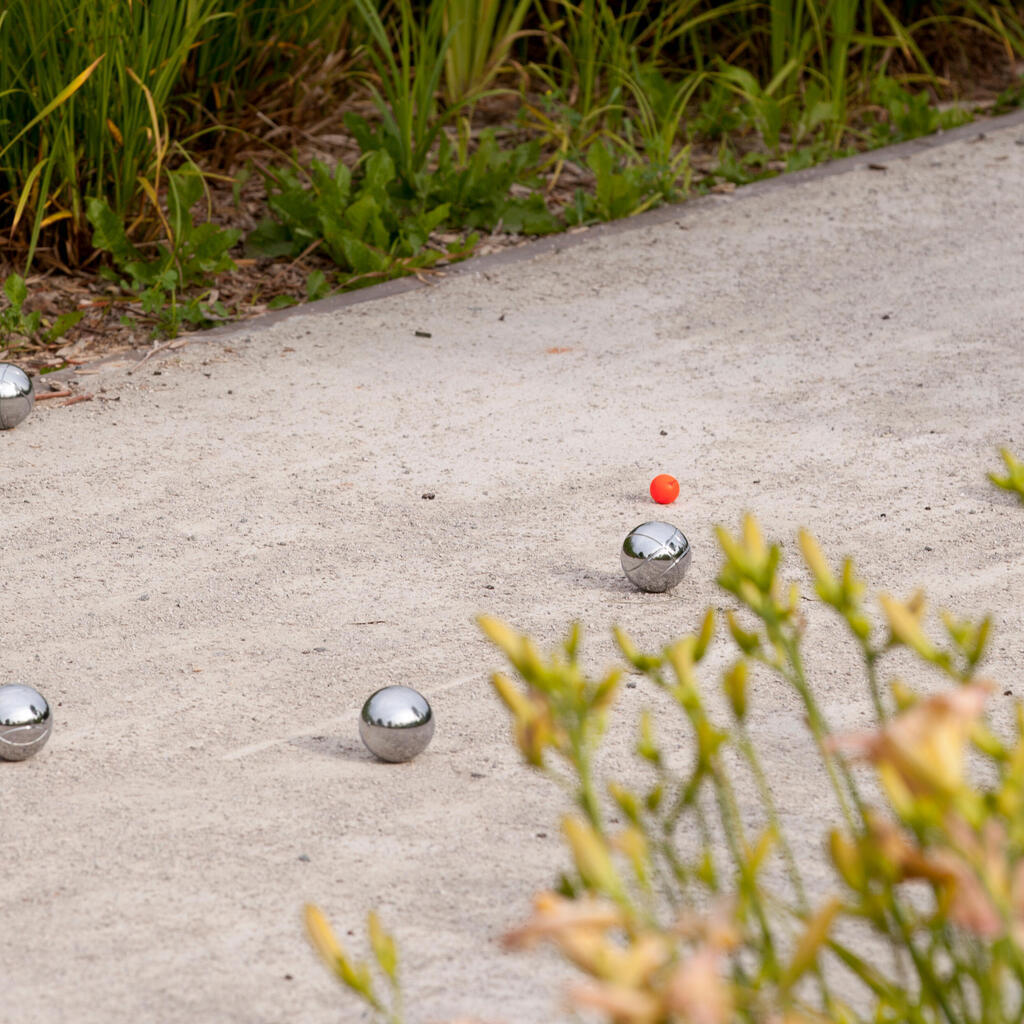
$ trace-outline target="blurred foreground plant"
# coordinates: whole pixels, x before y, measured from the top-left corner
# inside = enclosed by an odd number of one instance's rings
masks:
[[[305,905],[304,920],[308,937],[323,962],[349,990],[356,994],[374,1014],[374,1020],[386,1024],[398,1024],[402,1019],[402,995],[398,975],[398,951],[392,936],[384,930],[376,914],[371,911],[367,921],[367,932],[376,968],[383,976],[388,995],[383,995],[369,963],[350,959],[342,947],[322,912],[314,905]]]
[[[1003,489],[1016,493],[1024,504],[1024,463],[1019,460],[1007,449],[1003,448],[1000,453],[1006,467],[1007,473],[1004,478],[992,473],[988,474],[990,482]]]
[[[886,628],[873,627],[850,560],[835,573],[809,533],[798,538],[819,599],[834,610],[859,649],[876,721],[872,731],[836,736],[806,670],[802,648],[805,626],[798,587],[779,576],[780,548],[765,542],[755,520],[748,517],[739,536],[718,530],[724,563],[717,581],[740,605],[725,616],[732,652],[718,678],[723,700],[711,698],[698,676],[717,627],[709,610],[698,633],[683,637],[656,654],[641,653],[621,630],[615,636],[626,662],[674,702],[690,732],[691,765],[679,772],[660,737],[673,727],[643,715],[635,751],[645,768],[629,781],[601,778],[595,765],[607,714],[615,700],[618,673],[591,681],[579,666],[579,629],[575,626],[561,651],[542,657],[528,638],[487,616],[479,624],[508,657],[517,678],[496,674],[493,685],[513,716],[516,741],[525,759],[569,788],[577,809],[562,822],[575,867],[555,891],[537,896],[534,917],[508,937],[515,948],[549,940],[587,976],[569,995],[574,1004],[617,1022],[702,1021],[1020,1021],[1024,988],[1024,717],[1018,707],[1012,739],[1001,738],[984,723],[984,707],[991,685],[975,678],[990,626],[943,616],[945,637],[937,644],[924,629],[924,599],[880,597]],[[837,894],[809,885],[812,872],[783,828],[780,804],[749,721],[755,670],[779,676],[799,700],[839,823],[826,838]],[[921,697],[896,680],[883,692],[878,663],[892,648],[903,648],[945,678],[949,688]],[[759,796],[760,821],[740,799],[738,784],[745,774]],[[855,767],[859,759],[874,765],[874,782]]]
[[[646,712],[639,719],[636,768],[627,779],[603,777],[599,753],[623,675],[619,667],[591,679],[580,665],[581,629],[574,625],[561,649],[543,656],[531,640],[493,617],[480,617],[481,629],[505,654],[514,672],[494,674],[493,686],[512,717],[516,743],[526,762],[565,787],[574,806],[561,823],[573,866],[554,890],[536,895],[533,917],[506,937],[512,949],[549,941],[584,975],[568,992],[573,1007],[615,1024],[878,1022],[1017,1024],[1024,1015],[1024,710],[998,732],[985,722],[985,703],[993,686],[976,675],[988,638],[990,620],[966,621],[944,613],[940,642],[925,629],[925,599],[879,596],[884,625],[874,623],[850,559],[835,571],[810,533],[800,532],[799,544],[819,600],[833,610],[859,653],[875,722],[869,731],[835,734],[807,670],[803,648],[806,625],[800,588],[780,575],[781,549],[765,541],[755,519],[747,517],[739,534],[717,531],[724,559],[717,583],[737,602],[720,631],[710,609],[698,630],[655,653],[642,653],[621,629],[614,633],[627,667],[645,678],[678,711],[688,736],[689,765],[680,769],[678,729]],[[803,792],[818,805],[830,801],[836,823],[819,845],[827,870],[783,829],[783,802],[770,777],[752,719],[755,673],[776,675],[796,698],[820,767],[821,793]],[[892,650],[939,676],[943,683],[920,696],[897,679],[881,686],[881,665]],[[717,695],[703,685],[709,648],[722,631],[730,651],[717,659]],[[757,807],[740,797],[743,780],[757,795]]]

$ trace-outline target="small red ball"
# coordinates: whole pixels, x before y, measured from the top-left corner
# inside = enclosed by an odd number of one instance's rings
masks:
[[[669,504],[675,501],[679,494],[679,482],[669,474],[660,474],[651,481],[650,488],[650,494],[654,501],[660,504]]]

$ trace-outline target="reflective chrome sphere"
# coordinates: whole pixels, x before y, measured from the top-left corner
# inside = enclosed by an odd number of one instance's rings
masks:
[[[423,751],[430,742],[434,732],[435,722],[430,705],[422,695],[409,687],[394,685],[376,691],[365,703],[362,709],[359,725],[360,735],[367,748],[380,759],[391,762],[409,761]]]
[[[39,751],[46,743],[51,733],[53,722],[49,706],[45,698],[30,686],[17,684],[0,685],[0,759],[11,761],[25,760]]]
[[[19,367],[13,364],[0,362],[0,429],[10,429],[16,426],[27,417],[33,407],[35,399],[34,387],[28,374]]]
[[[687,539],[680,530],[670,524],[656,521],[639,525],[628,534],[623,544],[620,557],[623,570],[632,583],[640,589],[649,592],[664,592],[677,585],[684,578],[692,559],[692,549]]]

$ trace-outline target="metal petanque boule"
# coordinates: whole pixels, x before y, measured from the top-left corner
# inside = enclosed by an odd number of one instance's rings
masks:
[[[10,363],[0,362],[0,430],[12,429],[25,419],[33,408],[35,399],[34,387],[30,376],[18,366]]]
[[[684,578],[692,559],[692,549],[685,535],[673,525],[656,521],[642,524],[634,528],[624,540],[620,554],[621,565],[626,575],[635,586],[647,592],[665,592],[677,585]]]
[[[32,687],[19,684],[0,685],[0,759],[11,761],[25,760],[37,753],[47,742],[51,733],[53,721],[49,705],[45,698]]]
[[[426,748],[434,734],[435,720],[429,703],[420,693],[408,687],[396,685],[382,688],[371,695],[362,708],[359,724],[360,735],[367,748],[380,759],[389,762],[402,762],[411,760]]]

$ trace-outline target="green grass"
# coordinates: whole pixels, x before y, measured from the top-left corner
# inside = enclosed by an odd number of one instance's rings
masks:
[[[352,0],[216,0],[217,19],[205,24],[189,59],[184,82],[193,103],[219,116],[238,116],[254,97],[262,96],[285,80],[302,78],[299,73],[315,62],[347,48],[354,10]]]
[[[444,99],[450,106],[479,96],[493,81],[504,64],[532,6],[532,0],[447,0],[443,5],[443,22],[447,43],[444,60]]]
[[[191,46],[216,12],[214,0],[191,0],[170,4],[83,2],[76,0],[15,0],[7,6],[0,28],[0,125],[6,132],[19,125],[32,125],[0,153],[0,170],[6,202],[0,220],[28,237],[25,263],[29,263],[45,229],[55,258],[73,265],[91,256],[85,212],[87,198],[102,197],[126,224],[141,216],[163,186],[162,170],[171,150],[166,116]],[[88,75],[69,96],[67,87],[88,71]],[[15,226],[15,210],[24,210],[26,217]]]

